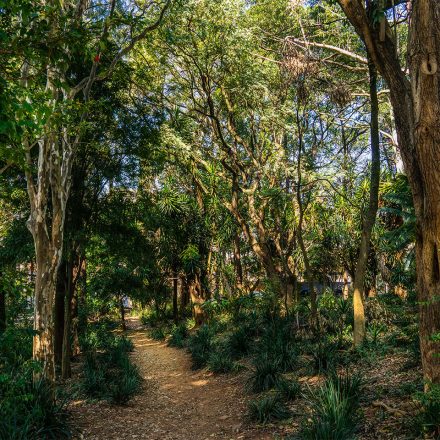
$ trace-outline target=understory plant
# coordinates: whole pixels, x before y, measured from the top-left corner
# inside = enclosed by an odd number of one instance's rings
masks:
[[[310,389],[306,396],[311,412],[310,418],[305,424],[302,435],[304,439],[323,440],[350,440],[354,439],[359,417],[358,411],[361,382],[360,376],[347,374],[340,375],[334,373],[328,377],[323,385],[316,390]]]
[[[261,423],[265,423],[282,420],[286,419],[290,417],[290,412],[286,405],[277,393],[269,393],[249,402],[248,411],[249,418],[253,421]]]

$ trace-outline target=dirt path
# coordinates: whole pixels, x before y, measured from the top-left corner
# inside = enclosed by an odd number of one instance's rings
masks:
[[[275,437],[266,430],[260,430],[245,423],[244,416],[246,409],[245,394],[242,388],[242,380],[239,376],[229,375],[213,375],[204,371],[192,371],[190,356],[183,350],[169,347],[164,343],[151,340],[136,320],[132,318],[130,325],[132,329],[127,333],[136,346],[132,357],[138,366],[145,381],[142,392],[131,400],[128,406],[123,407],[113,406],[105,402],[96,403],[76,402],[72,408],[73,423],[82,430],[78,438],[90,440],[143,439],[162,440],[249,439],[271,439]]]

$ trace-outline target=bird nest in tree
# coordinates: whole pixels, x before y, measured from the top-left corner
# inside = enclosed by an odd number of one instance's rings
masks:
[[[351,100],[351,94],[347,87],[342,83],[333,83],[329,90],[329,95],[332,102],[341,107],[345,107]]]
[[[318,70],[318,63],[312,56],[296,46],[293,42],[287,39],[284,43],[283,52],[283,56],[281,61],[281,65],[284,73],[293,81],[302,80],[306,78],[307,76],[316,74]]]

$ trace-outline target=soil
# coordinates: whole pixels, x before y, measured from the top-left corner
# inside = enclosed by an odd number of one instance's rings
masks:
[[[127,335],[131,338],[134,344],[133,360],[138,366],[144,381],[141,393],[134,397],[127,406],[115,406],[105,402],[76,401],[71,403],[72,424],[80,429],[76,438],[91,440],[118,440],[137,439],[166,440],[255,439],[274,439],[278,428],[260,427],[246,423],[247,401],[249,397],[243,389],[243,378],[240,374],[230,375],[216,375],[202,370],[192,371],[190,356],[185,350],[169,347],[165,343],[152,340],[136,318],[129,318]]]

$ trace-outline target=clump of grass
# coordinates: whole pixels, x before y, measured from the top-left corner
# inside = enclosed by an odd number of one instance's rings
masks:
[[[290,413],[287,407],[280,397],[279,395],[271,393],[249,402],[248,411],[249,418],[253,421],[261,423],[265,423],[282,420],[289,418]]]
[[[269,390],[275,387],[281,378],[282,368],[279,359],[265,355],[254,358],[254,367],[252,376],[249,379],[248,385],[252,391],[257,393]]]
[[[341,375],[332,374],[321,387],[314,391],[310,390],[306,397],[312,411],[310,419],[303,429],[303,439],[342,440],[352,440],[357,427],[358,417],[357,408],[358,410],[361,381],[360,376],[347,374]]]
[[[165,340],[165,339],[167,335],[166,331],[164,327],[155,327],[151,329],[150,333],[149,333],[151,338],[158,341]]]
[[[116,404],[126,404],[134,394],[136,394],[140,388],[142,379],[136,366],[131,363],[128,353],[133,350],[133,346],[132,341],[124,337],[117,337],[113,341],[104,351],[89,350],[86,354],[83,369],[83,375],[81,383],[81,389],[88,397],[100,399],[107,399]]]
[[[130,362],[128,356],[122,359],[116,370],[111,376],[111,380],[109,382],[108,391],[109,400],[115,404],[124,405],[139,391],[141,384],[141,377],[138,368]]]
[[[301,386],[299,382],[295,379],[288,379],[282,378],[277,381],[276,386],[277,390],[283,398],[289,401],[297,399],[301,393]]]
[[[94,398],[98,398],[105,394],[104,392],[106,384],[105,371],[101,366],[97,358],[97,352],[91,351],[86,353],[85,360],[83,366],[83,377],[81,383],[81,387],[83,392],[89,397]]]
[[[289,320],[280,318],[273,319],[264,331],[257,350],[260,353],[268,357],[276,358],[280,368],[284,372],[293,370],[296,367],[298,359],[293,336],[291,331],[292,327]]]
[[[237,359],[249,353],[251,344],[251,341],[249,329],[246,325],[242,325],[237,328],[234,332],[230,334],[227,340],[226,344],[231,357]]]
[[[316,344],[311,347],[310,351],[313,361],[313,368],[315,372],[319,373],[332,371],[334,369],[336,360],[336,345],[328,341],[320,342]]]
[[[206,325],[204,325],[188,339],[188,350],[190,351],[192,358],[192,368],[197,369],[202,368],[206,366],[213,347],[213,329]]]
[[[170,337],[168,341],[168,345],[170,346],[182,348],[184,347],[186,339],[187,339],[189,334],[188,329],[185,322],[181,323],[173,326],[170,333]]]
[[[230,356],[222,350],[214,351],[210,354],[207,363],[209,370],[215,373],[227,373],[233,371],[235,366],[234,362]]]

